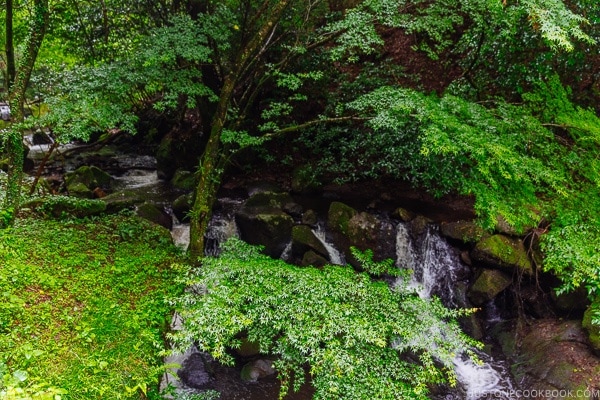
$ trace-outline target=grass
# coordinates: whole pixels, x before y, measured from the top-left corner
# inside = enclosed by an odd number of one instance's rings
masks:
[[[162,370],[160,353],[164,346],[163,334],[168,325],[170,311],[164,300],[181,292],[182,286],[175,281],[178,252],[172,245],[167,231],[137,218],[122,215],[83,220],[55,221],[29,219],[18,221],[15,227],[0,231],[0,399],[133,399],[158,398],[156,390]]]

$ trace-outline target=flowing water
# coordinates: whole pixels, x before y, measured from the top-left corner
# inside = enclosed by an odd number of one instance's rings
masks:
[[[423,299],[436,295],[449,307],[455,307],[466,302],[456,287],[456,283],[466,274],[466,267],[461,262],[459,256],[438,233],[436,227],[430,227],[423,233],[419,235],[412,234],[407,224],[398,224],[396,240],[397,262],[398,267],[413,269],[411,285]],[[459,384],[458,388],[452,389],[437,398],[447,400],[475,400],[491,398],[508,400],[515,399],[515,386],[510,374],[508,366],[504,360],[496,360],[484,352],[475,351],[481,363],[476,363],[464,354],[458,355],[453,361]]]
[[[328,240],[327,236],[326,231],[320,223],[312,231],[315,236],[323,245],[327,251],[329,260],[330,263],[336,265],[345,265],[346,263],[344,255]]]

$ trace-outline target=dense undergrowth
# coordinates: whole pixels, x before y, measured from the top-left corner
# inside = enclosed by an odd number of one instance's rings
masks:
[[[0,399],[124,399],[151,398],[163,369],[160,352],[164,347],[163,333],[168,324],[170,310],[164,299],[180,292],[181,286],[173,279],[178,273],[172,266],[178,254],[166,231],[140,219],[121,215],[93,219],[60,221],[27,219],[18,221],[14,227],[0,231]]]

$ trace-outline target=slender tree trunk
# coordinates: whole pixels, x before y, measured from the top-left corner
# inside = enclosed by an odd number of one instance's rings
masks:
[[[203,255],[205,242],[204,238],[211,215],[212,207],[214,203],[223,171],[219,163],[221,146],[220,141],[221,135],[225,124],[227,111],[232,97],[235,84],[235,78],[227,76],[220,95],[220,99],[212,122],[210,135],[200,163],[199,172],[199,177],[195,193],[194,200],[191,212],[190,231],[190,254],[194,263]]]
[[[34,10],[30,24],[30,30],[25,45],[24,53],[19,65],[9,97],[11,109],[11,118],[13,122],[22,122],[24,118],[24,112],[25,92],[30,80],[31,74],[48,25],[49,15],[48,0],[34,0]],[[8,188],[5,200],[5,207],[12,210],[12,220],[19,209],[21,180],[22,176],[24,148],[21,133],[12,126],[8,131],[5,138],[7,150],[9,157],[8,180]]]
[[[226,123],[227,113],[238,81],[247,64],[267,42],[270,34],[292,0],[282,0],[275,3],[269,10],[268,16],[257,28],[249,41],[239,49],[233,69],[225,78],[220,93],[218,105],[212,120],[209,140],[202,156],[199,168],[199,176],[196,188],[191,212],[190,231],[190,256],[192,262],[198,263],[203,255],[205,243],[204,237],[210,220],[213,205],[219,188],[224,166],[220,162],[223,157],[221,145],[221,136]]]
[[[15,73],[15,59],[13,37],[13,0],[6,0],[5,30],[5,34],[6,38],[5,43],[5,50],[7,62],[6,61],[7,67],[6,73],[7,78],[6,87],[9,92],[10,92],[13,81],[14,83]]]

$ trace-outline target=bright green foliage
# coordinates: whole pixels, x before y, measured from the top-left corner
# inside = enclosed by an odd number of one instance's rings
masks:
[[[309,363],[312,383],[316,390],[314,399],[426,399],[429,385],[455,381],[452,360],[455,355],[468,350],[475,343],[461,332],[455,319],[468,312],[447,310],[438,299],[423,300],[403,283],[391,289],[386,282],[374,281],[365,273],[357,273],[349,266],[327,266],[321,269],[293,266],[261,254],[259,249],[232,238],[224,246],[223,253],[217,258],[205,258],[201,268],[191,271],[184,284],[194,289],[173,302],[184,321],[183,329],[171,335],[182,351],[193,342],[222,362],[232,363],[233,359],[227,350],[240,346],[239,333],[245,333],[250,341],[258,343],[262,353],[278,356],[275,364],[282,382],[282,398],[290,387],[298,388],[305,380],[304,366]],[[379,270],[385,270],[390,265],[384,264]]]
[[[211,52],[207,45],[208,41],[215,38],[207,36],[207,31],[219,35],[225,35],[222,30],[215,29],[210,19],[200,21],[192,21],[189,17],[179,16],[173,18],[170,25],[155,30],[153,34],[140,40],[135,50],[136,58],[104,64],[94,67],[81,67],[62,72],[49,81],[41,82],[48,92],[49,113],[38,123],[50,125],[61,141],[66,142],[75,139],[87,140],[91,133],[117,128],[135,134],[136,113],[152,101],[155,108],[160,111],[177,108],[182,98],[186,99],[186,107],[196,107],[196,100],[203,97],[214,100],[214,94],[202,81],[201,64],[210,61]]]
[[[0,231],[0,399],[31,398],[56,400],[55,394],[70,399],[139,399],[155,388],[163,367],[159,352],[165,347],[161,335],[169,322],[169,309],[163,297],[176,295],[181,287],[172,281],[178,272],[170,266],[177,258],[177,251],[172,245],[167,232],[140,219],[119,215],[101,219],[60,221],[18,220],[14,227]]]

